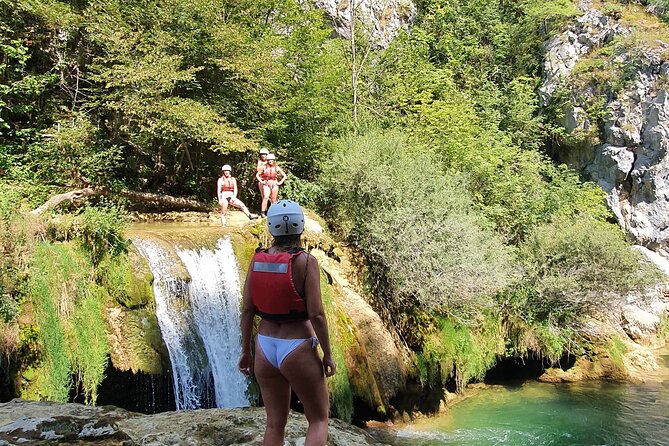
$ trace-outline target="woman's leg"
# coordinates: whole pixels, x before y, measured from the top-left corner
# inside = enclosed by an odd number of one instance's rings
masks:
[[[322,362],[318,354],[317,349],[312,347],[311,340],[305,342],[288,355],[280,366],[281,373],[288,381],[304,407],[305,415],[309,424],[306,436],[305,446],[325,446],[328,436],[328,423],[329,403],[328,394]]]
[[[222,225],[225,225],[226,221],[226,217],[228,206],[228,202],[226,198],[224,196],[224,198],[220,204],[221,210],[221,221]]]
[[[268,205],[269,197],[270,199],[270,187],[266,185],[263,186],[261,211],[266,214]]]
[[[230,204],[242,210],[245,215],[249,218],[251,218],[250,212],[243,202],[237,198],[235,198],[230,201]]]
[[[273,204],[277,202],[278,198],[279,186],[275,184],[274,184],[271,189],[270,198],[271,203]]]
[[[262,398],[264,403],[267,418],[263,446],[284,446],[284,434],[290,407],[290,386],[288,382],[280,372],[267,361],[260,347],[256,341],[254,372],[257,381],[260,386]]]

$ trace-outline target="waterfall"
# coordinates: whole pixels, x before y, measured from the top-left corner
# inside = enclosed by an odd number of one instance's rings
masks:
[[[169,246],[157,240],[138,238],[132,241],[147,261],[154,276],[154,291],[156,303],[156,313],[161,333],[170,357],[176,405],[177,410],[210,407],[237,407],[250,405],[246,394],[247,380],[237,369],[237,362],[241,352],[240,315],[240,288],[237,264],[229,238],[219,239],[214,250],[205,248],[191,249]],[[182,277],[176,264],[182,264],[190,277]],[[172,249],[176,252],[176,256],[170,254]]]
[[[195,325],[203,342],[212,372],[217,407],[229,407],[248,406],[248,401],[245,394],[246,380],[238,370],[237,365],[241,352],[240,313],[240,288],[238,267],[230,239],[218,239],[216,250],[184,250],[177,253],[191,275],[190,289],[191,303]]]

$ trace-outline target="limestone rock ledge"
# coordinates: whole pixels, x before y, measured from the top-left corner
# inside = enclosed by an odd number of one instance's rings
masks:
[[[149,445],[154,446],[170,445],[213,446],[248,446],[261,445],[265,423],[264,408],[214,409],[160,413],[155,415],[144,415],[126,411],[112,406],[95,407],[82,405],[29,401],[16,399],[0,405],[0,446],[28,445],[78,444],[113,446]],[[329,446],[382,445],[363,430],[332,418],[329,425]],[[295,446],[303,445],[307,424],[303,414],[290,413],[286,430],[286,445]]]

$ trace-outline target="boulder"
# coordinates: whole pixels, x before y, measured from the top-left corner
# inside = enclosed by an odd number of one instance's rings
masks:
[[[145,445],[157,446],[170,445],[212,446],[261,446],[266,418],[263,408],[211,409],[191,411],[167,412],[154,415],[141,415],[111,406],[97,407],[74,404],[28,401],[16,399],[0,405],[0,446],[21,445],[84,444],[106,446],[122,446]],[[382,445],[363,430],[336,419],[330,419],[328,446]],[[286,445],[294,446],[303,445],[307,424],[305,416],[291,411],[286,428]]]

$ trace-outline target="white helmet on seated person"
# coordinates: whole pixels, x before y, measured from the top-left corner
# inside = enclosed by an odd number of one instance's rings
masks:
[[[293,235],[297,235],[302,233],[304,229],[304,214],[299,204],[291,200],[281,200],[271,205],[267,213],[267,222],[270,233],[274,236]]]
[[[231,169],[232,170],[230,165],[226,164],[227,165],[223,165],[221,170],[224,171],[230,171],[231,173]]]

